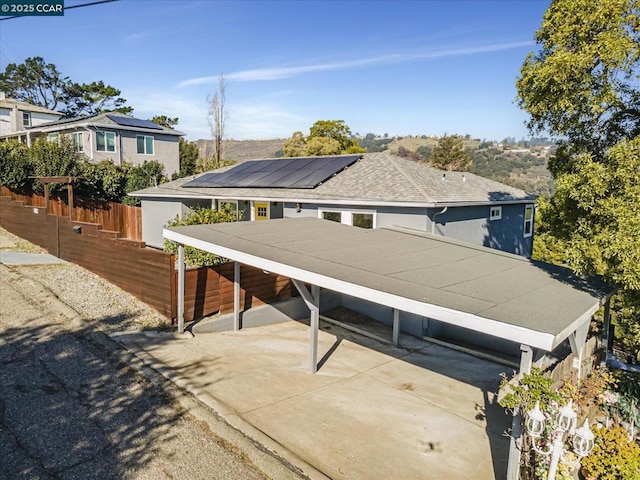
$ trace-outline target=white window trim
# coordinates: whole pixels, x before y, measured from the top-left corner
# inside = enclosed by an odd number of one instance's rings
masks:
[[[72,132],[71,136],[72,144],[74,145],[75,149],[76,152],[83,153],[84,151],[84,137],[83,132]],[[77,136],[79,136],[80,142],[76,143],[74,139]]]
[[[535,205],[531,204],[529,205],[525,205],[524,216],[523,230],[525,238],[530,237],[533,235],[534,210],[534,206]],[[527,220],[527,210],[531,210],[531,216],[530,220]],[[530,222],[531,226],[530,231],[529,233],[526,233],[527,227],[527,223]]]
[[[55,132],[47,134],[47,138],[46,136],[48,142],[59,142],[60,136],[59,132]]]
[[[502,217],[502,206],[493,206],[491,207],[490,208],[490,213],[489,220],[491,221],[496,220],[500,220]],[[498,213],[494,215],[493,216],[494,211]]]
[[[116,153],[118,149],[117,146],[117,133],[112,131],[102,130],[96,130],[95,135],[95,151],[97,152],[112,153]],[[114,151],[109,151],[107,147],[107,134],[114,134]],[[97,140],[98,134],[104,134],[105,142],[104,144],[106,149],[102,150],[98,149],[98,145]]]
[[[270,202],[268,201],[253,201],[253,199],[250,203],[250,221],[256,221],[256,203],[263,204],[261,203],[266,203],[267,207],[267,220],[270,220]]]
[[[323,219],[323,212],[328,212],[341,213],[341,223],[352,226],[353,222],[353,214],[372,214],[373,218],[373,229],[377,228],[377,210],[355,209],[326,208],[318,208],[318,218]]]
[[[23,128],[26,127],[31,127],[32,125],[32,116],[30,112],[22,112],[22,124]],[[25,121],[25,120],[27,120],[26,124]]]
[[[154,136],[150,135],[136,135],[136,151],[138,155],[145,155],[150,156],[154,155],[155,149],[155,140]],[[138,137],[143,137],[144,152],[140,153],[139,151],[138,153],[137,147]],[[147,148],[147,138],[151,138],[152,140],[152,151],[153,152],[149,153],[146,152]]]

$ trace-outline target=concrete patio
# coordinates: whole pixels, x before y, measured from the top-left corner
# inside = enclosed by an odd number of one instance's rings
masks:
[[[503,435],[511,420],[497,404],[496,394],[501,372],[511,373],[509,368],[404,335],[399,348],[384,344],[322,321],[318,347],[319,369],[316,375],[308,374],[309,326],[303,322],[289,322],[222,333],[179,334],[150,332],[117,334],[113,337],[145,362],[196,396],[231,424],[301,469],[312,478],[353,479],[391,478],[402,479],[437,479],[448,478],[505,479],[509,440]]]

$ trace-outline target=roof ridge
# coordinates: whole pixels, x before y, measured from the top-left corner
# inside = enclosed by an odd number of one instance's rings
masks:
[[[425,200],[431,201],[429,196],[425,190],[412,178],[406,174],[406,172],[402,169],[400,167],[397,163],[393,155],[389,155],[385,154],[386,158],[390,161],[391,165],[410,183],[414,188],[424,196]]]

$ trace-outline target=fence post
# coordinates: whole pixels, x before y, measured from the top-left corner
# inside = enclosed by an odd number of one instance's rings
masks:
[[[184,252],[184,244],[178,244],[178,288],[177,311],[178,333],[184,333],[184,305],[185,283],[185,275]]]

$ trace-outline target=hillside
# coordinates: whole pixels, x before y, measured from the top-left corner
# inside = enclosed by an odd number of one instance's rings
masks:
[[[242,161],[254,159],[269,158],[275,157],[277,152],[281,150],[286,139],[271,139],[267,140],[224,140],[223,158],[229,160]],[[201,158],[211,156],[212,141],[200,139],[197,143]]]

